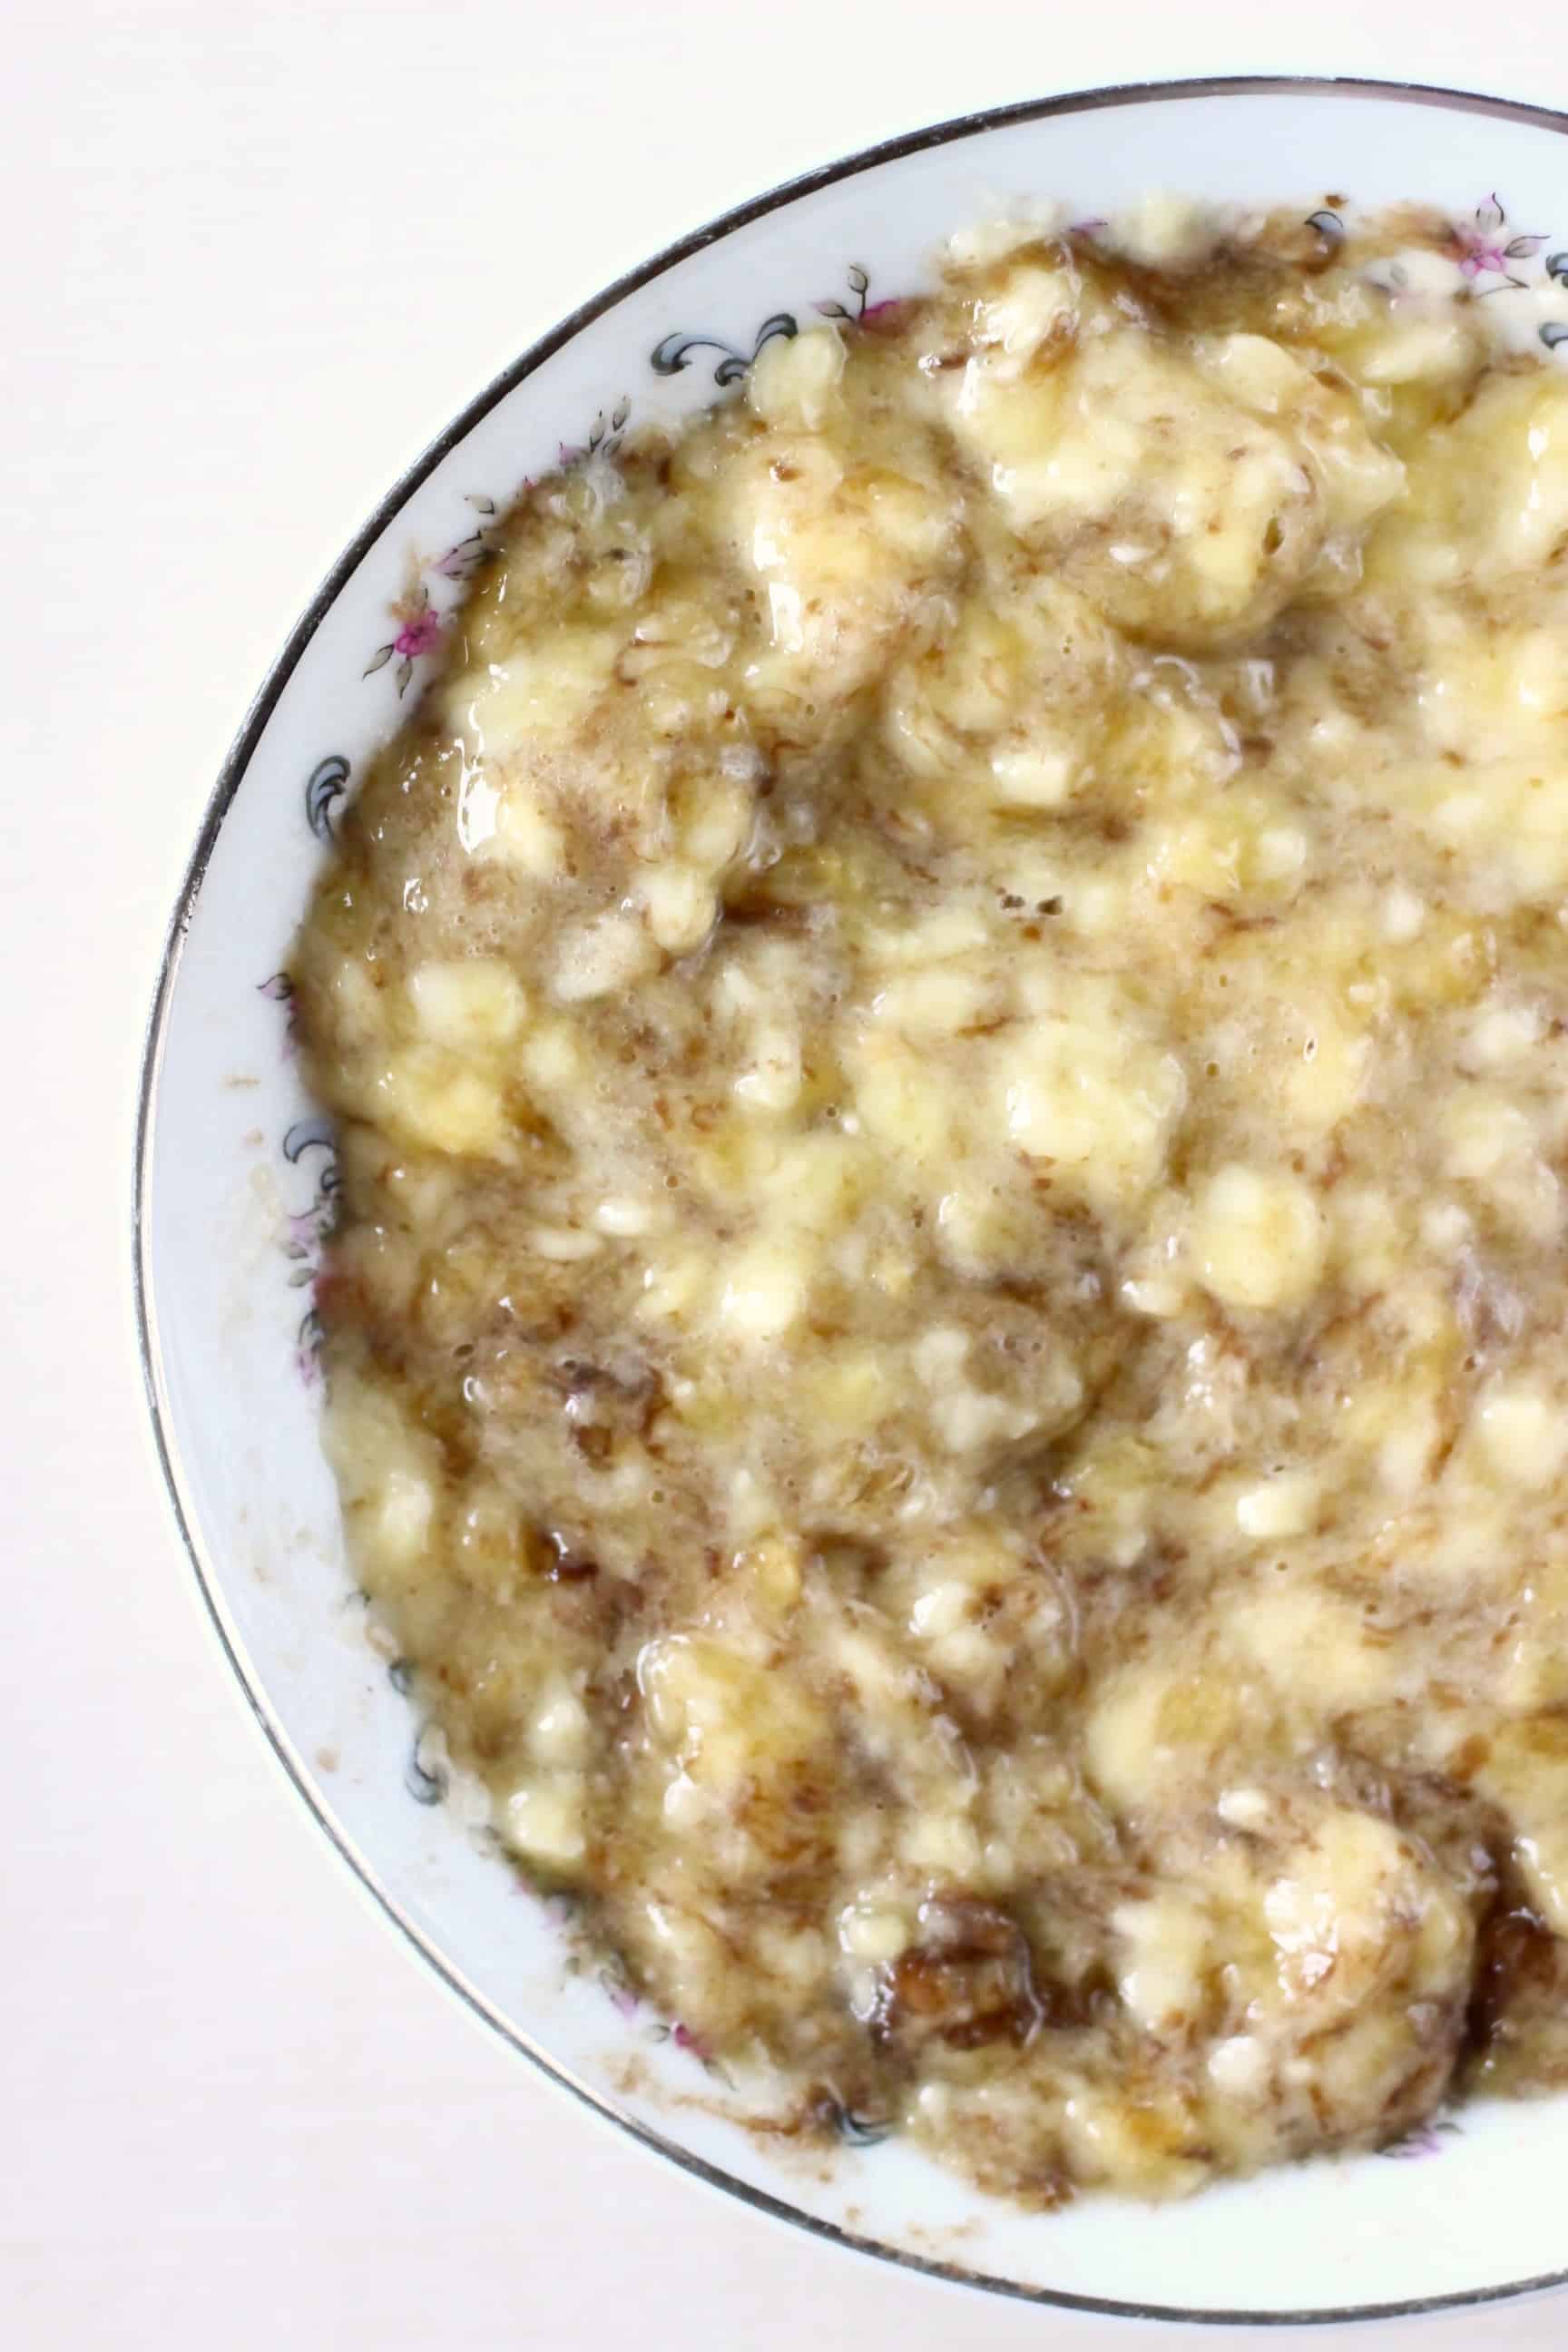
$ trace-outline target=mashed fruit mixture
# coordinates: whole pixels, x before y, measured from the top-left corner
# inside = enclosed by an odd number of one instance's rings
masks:
[[[1412,210],[1342,240],[1285,216],[1218,239],[1151,211],[1129,239],[975,235],[954,245],[935,294],[768,343],[738,392],[689,425],[530,488],[452,629],[449,661],[364,782],[298,948],[295,974],[311,1082],[340,1120],[345,1212],[321,1288],[334,1460],[358,1573],[520,1865],[569,1889],[634,1986],[801,2121],[900,2127],[990,2189],[1047,2204],[1090,2183],[1161,2192],[1317,2148],[1385,2143],[1458,2091],[1568,2080],[1568,407],[1552,362],[1502,352],[1441,221]]]

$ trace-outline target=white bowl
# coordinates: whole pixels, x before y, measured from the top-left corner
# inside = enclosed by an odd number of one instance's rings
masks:
[[[833,301],[857,310],[921,284],[940,238],[1011,200],[1064,195],[1084,215],[1113,214],[1155,187],[1242,202],[1432,199],[1471,225],[1475,268],[1526,337],[1552,343],[1567,261],[1544,246],[1500,263],[1514,231],[1545,233],[1567,208],[1563,117],[1500,101],[1371,84],[1256,80],[1145,86],[1066,96],[936,127],[817,172],[705,227],[589,302],[480,394],[399,483],[320,590],[260,691],[211,799],[170,934],[147,1047],[139,1144],[137,1266],[148,1389],[174,1507],[209,1608],[250,1703],[305,1802],[395,1923],[455,1990],[559,2082],[697,2174],[808,2229],[909,2264],[1042,2301],[1122,2314],[1226,2319],[1340,2318],[1520,2294],[1568,2279],[1568,2230],[1557,2200],[1568,2159],[1568,2101],[1474,2107],[1401,2155],[1311,2162],[1160,2209],[1097,2198],[1045,2218],[989,2202],[899,2142],[795,2158],[745,2128],[730,2095],[645,2013],[623,2016],[591,1974],[570,1972],[559,1927],[467,1830],[407,1706],[365,1641],[317,1434],[309,1286],[332,1202],[331,1148],[288,1057],[279,973],[339,798],[415,695],[488,518],[569,446],[697,407],[742,373],[761,340]]]

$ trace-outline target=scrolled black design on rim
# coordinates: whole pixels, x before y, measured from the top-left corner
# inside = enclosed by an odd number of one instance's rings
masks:
[[[335,1144],[335,1130],[331,1118],[324,1114],[310,1114],[294,1122],[285,1133],[281,1147],[284,1158],[292,1165],[298,1165],[306,1152],[313,1148],[332,1151]]]
[[[316,1112],[297,1119],[286,1131],[281,1143],[282,1155],[290,1166],[300,1166],[307,1153],[317,1150],[323,1154],[313,1195],[306,1207],[286,1218],[281,1254],[289,1265],[289,1284],[291,1288],[310,1290],[313,1300],[297,1328],[295,1366],[304,1385],[313,1386],[320,1377],[326,1330],[316,1301],[316,1286],[323,1268],[326,1248],[338,1222],[342,1184],[332,1120]]]
[[[408,1793],[417,1804],[426,1807],[434,1807],[443,1802],[447,1794],[447,1783],[445,1770],[430,1770],[420,1757],[426,1735],[422,1727],[414,1739],[405,1770],[405,1784]]]
[[[351,764],[342,755],[330,755],[319,761],[308,779],[304,798],[306,818],[311,833],[323,842],[330,842],[333,836],[333,810],[346,793]]]
[[[847,283],[857,307],[852,310],[837,299],[818,302],[815,307],[822,317],[856,324],[864,320],[867,313],[869,285],[869,274],[861,264],[856,263],[848,266],[846,274]]]
[[[673,332],[661,339],[650,354],[650,363],[657,375],[670,376],[683,372],[691,362],[691,353],[700,351],[715,351],[722,354],[713,372],[714,383],[724,387],[743,378],[766,345],[776,339],[793,339],[799,331],[798,320],[792,312],[779,311],[767,318],[758,329],[749,355],[721,339],[710,335]]]
[[[892,2136],[895,2126],[891,2117],[861,2115],[851,2108],[836,2103],[830,2110],[829,2120],[838,2138],[848,2147],[868,2148],[880,2145]]]

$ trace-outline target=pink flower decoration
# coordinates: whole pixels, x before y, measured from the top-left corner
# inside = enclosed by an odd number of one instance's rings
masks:
[[[399,656],[408,659],[417,658],[431,649],[439,636],[441,623],[439,615],[432,610],[426,609],[406,623],[393,641],[393,651]]]
[[[1512,277],[1510,263],[1532,257],[1546,241],[1544,236],[1532,234],[1518,235],[1503,239],[1507,215],[1495,193],[1475,210],[1475,226],[1457,226],[1456,234],[1461,251],[1459,266],[1464,276],[1472,279],[1484,276],[1496,276],[1515,286],[1523,282]]]
[[[1465,250],[1460,264],[1462,273],[1471,278],[1489,273],[1507,274],[1507,255],[1504,247],[1495,243],[1486,243],[1472,231],[1461,230],[1460,236]]]

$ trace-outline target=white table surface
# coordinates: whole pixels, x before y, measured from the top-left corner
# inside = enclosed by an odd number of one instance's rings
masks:
[[[373,1915],[271,1763],[205,1628],[153,1471],[135,1370],[128,1291],[129,1160],[137,1052],[163,925],[210,782],[248,698],[316,581],[411,455],[515,352],[586,294],[689,226],[793,172],[921,121],[1050,89],[1200,70],[1340,70],[1443,81],[1568,103],[1568,47],[1544,2],[1124,0],[1117,7],[998,0],[448,0],[448,5],[310,0],[14,0],[0,33],[0,507],[7,539],[0,608],[0,956],[9,1131],[0,1162],[0,1223],[9,1251],[0,1382],[0,1510],[7,1607],[0,1662],[10,1805],[0,1858],[0,2340],[5,2347],[489,2352],[489,2347],[983,2347],[1152,2344],[1161,2331],[1006,2305],[818,2246],[699,2188],[576,2110],[461,2013]],[[1568,2340],[1568,2299],[1373,2330],[1378,2345],[1542,2347]],[[1279,2341],[1202,2329],[1171,2342]]]

